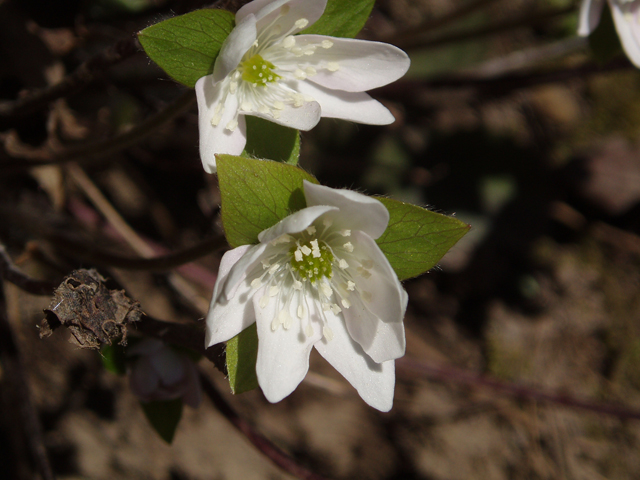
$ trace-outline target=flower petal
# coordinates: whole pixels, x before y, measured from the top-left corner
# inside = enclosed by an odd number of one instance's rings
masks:
[[[298,211],[286,217],[275,225],[261,232],[258,236],[259,241],[265,244],[279,237],[284,234],[288,234],[299,233],[308,227],[316,220],[325,213],[339,210],[335,207],[329,206],[311,206]]]
[[[287,127],[305,131],[310,130],[316,126],[320,119],[322,114],[322,110],[320,104],[316,101],[305,102],[301,107],[296,107],[289,105],[285,105],[283,109],[278,111],[279,115],[277,118],[269,114],[263,114],[256,111],[248,112],[247,113]]]
[[[309,357],[312,346],[321,338],[322,330],[316,313],[310,312],[315,323],[313,336],[308,337],[304,334],[302,323],[298,319],[291,302],[288,313],[295,320],[287,331],[281,324],[274,332],[272,328],[272,322],[280,312],[282,306],[277,297],[271,298],[269,303],[263,309],[260,305],[260,299],[265,295],[266,286],[257,291],[253,298],[259,343],[256,367],[256,372],[259,384],[266,398],[273,403],[278,402],[293,392],[305,376],[309,366]]]
[[[182,358],[185,363],[186,377],[186,383],[184,387],[183,398],[184,403],[195,409],[200,405],[202,397],[202,391],[200,380],[194,364],[188,358]]]
[[[236,95],[228,95],[225,101],[223,115],[215,127],[211,122],[215,114],[215,107],[221,100],[221,95],[224,81],[213,86],[211,75],[200,78],[196,83],[195,88],[199,114],[198,118],[200,141],[200,153],[204,168],[207,173],[216,173],[216,167],[215,154],[223,154],[240,155],[246,143],[246,124],[243,116],[238,116],[238,126],[232,131],[225,128],[228,122],[235,118],[238,107]]]
[[[638,12],[640,5],[636,2],[622,5],[616,4],[612,6],[612,12],[614,23],[625,52],[627,56],[635,66],[640,68],[640,25],[638,22]]]
[[[303,180],[304,190],[308,207],[323,205],[337,207],[340,211],[330,217],[334,220],[334,228],[341,229],[359,230],[364,232],[374,239],[380,237],[387,227],[389,220],[389,213],[386,207],[379,201],[371,197],[347,189],[335,189]]]
[[[391,409],[393,402],[395,375],[394,360],[382,363],[375,363],[349,335],[345,329],[344,322],[329,311],[324,313],[328,324],[333,334],[333,338],[329,341],[323,339],[315,344],[315,348],[330,364],[354,386],[363,400],[371,406],[381,411],[385,412]]]
[[[361,92],[347,92],[336,90],[331,90],[312,83],[309,81],[298,82],[298,90],[302,93],[308,95],[321,105],[321,116],[327,118],[336,118],[359,123],[374,125],[387,125],[394,122],[395,118],[387,108],[379,102],[370,97],[367,93]]]
[[[324,40],[333,43],[330,48],[316,48],[315,53],[307,59],[316,68],[317,73],[308,79],[313,82],[328,88],[352,92],[361,92],[386,85],[395,81],[403,76],[407,71],[410,65],[410,60],[406,53],[397,47],[385,43],[345,38],[330,37],[319,35],[300,35],[295,37],[296,44],[302,48],[310,44],[321,44]],[[329,62],[337,63],[338,70],[325,68]]]
[[[367,254],[367,258],[373,262],[373,266],[370,270],[370,276],[358,276],[353,279],[356,284],[355,294],[348,297],[351,304],[350,308],[343,310],[347,329],[352,338],[361,345],[365,352],[377,363],[395,359],[404,355],[406,347],[404,326],[402,321],[406,310],[408,297],[384,255],[372,239],[362,232],[352,232],[352,241],[359,254],[364,250]]]
[[[583,0],[583,1],[580,7],[579,16],[578,35],[583,36],[588,36],[596,27],[600,21],[603,5],[604,7],[605,0]]]
[[[206,320],[205,348],[230,339],[255,322],[255,316],[251,299],[252,287],[246,280],[247,274],[259,260],[267,245],[259,245],[257,246],[242,246],[228,252],[224,255],[221,263],[219,276],[214,289],[214,296]]]
[[[245,54],[252,46],[256,42],[257,34],[256,18],[252,15],[248,15],[241,21],[237,21],[236,26],[224,41],[219,54],[214,65],[213,76],[213,83],[216,84],[226,78],[239,64]]]
[[[303,18],[309,21],[308,25],[315,23],[322,15],[326,7],[327,0],[255,0],[241,7],[236,14],[236,22],[241,22],[246,16],[254,14],[258,22],[258,31],[260,32],[272,23],[281,13],[281,7],[286,5],[290,10],[278,20],[274,25],[280,25],[281,30],[283,35],[293,28],[296,21]],[[293,33],[302,30],[297,28]]]

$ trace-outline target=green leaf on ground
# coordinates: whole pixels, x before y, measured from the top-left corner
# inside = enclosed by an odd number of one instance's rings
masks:
[[[138,38],[148,56],[162,68],[173,79],[193,89],[198,78],[212,73],[214,64],[222,44],[235,25],[235,16],[228,11],[215,9],[203,9],[169,19],[146,28],[138,33]]]
[[[306,203],[303,190],[303,180],[318,183],[315,177],[298,167],[278,162],[225,155],[217,155],[217,171],[222,200],[221,215],[227,241],[231,247],[257,243],[260,232],[274,225],[289,214],[306,207]]]
[[[230,386],[232,393],[237,394],[252,390],[258,387],[258,382],[256,374],[256,364],[258,348],[258,341],[256,324],[255,323],[228,341],[226,347],[226,357],[228,376]]]
[[[152,426],[163,440],[171,444],[178,424],[181,418],[183,407],[182,399],[178,399],[161,401],[140,402],[145,415]]]
[[[247,115],[245,117],[247,125],[247,142],[243,155],[255,158],[268,159],[293,165],[297,165],[300,151],[300,135],[298,131],[294,129],[282,126],[258,117]]]
[[[417,276],[433,268],[449,249],[468,232],[470,226],[455,218],[433,212],[417,206],[386,198],[377,197],[387,208],[390,214],[390,220],[389,225],[381,237],[375,240],[390,262],[400,281]]]
[[[312,34],[325,35],[339,37],[353,38],[361,31],[369,17],[373,7],[375,0],[329,0],[326,8],[321,18],[308,28],[301,32],[301,34]]]

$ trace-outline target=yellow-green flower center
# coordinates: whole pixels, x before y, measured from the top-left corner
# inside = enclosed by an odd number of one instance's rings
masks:
[[[314,283],[323,277],[332,278],[332,263],[334,259],[334,255],[324,241],[312,240],[303,244],[297,245],[290,250],[292,270],[298,274],[301,279],[306,279],[312,283]]]
[[[281,77],[272,71],[276,67],[270,62],[263,59],[260,55],[256,54],[247,60],[241,63],[242,79],[247,82],[260,86],[264,86],[268,83],[274,82],[281,78]]]

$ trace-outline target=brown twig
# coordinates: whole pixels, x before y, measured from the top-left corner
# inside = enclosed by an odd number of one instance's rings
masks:
[[[40,280],[34,279],[22,273],[14,264],[7,252],[4,246],[0,244],[0,276],[15,285],[19,288],[29,293],[37,295],[51,295],[55,289],[57,285],[56,283],[44,280]]]
[[[174,345],[190,349],[203,355],[215,365],[217,369],[226,375],[226,371],[225,348],[223,344],[215,345],[209,348],[205,348],[205,339],[203,330],[195,328],[190,325],[164,321],[153,318],[147,315],[143,315],[141,320],[131,325],[137,331]]]
[[[43,480],[56,480],[47,456],[42,429],[38,416],[26,379],[26,374],[16,338],[8,318],[5,299],[3,282],[0,281],[0,358],[3,369],[3,390],[14,408],[17,415],[15,423],[22,426],[22,431],[31,460]]]
[[[15,159],[0,163],[0,170],[20,170],[37,166],[55,164],[60,164],[74,161],[79,163],[83,163],[112,155],[133,145],[141,140],[156,129],[176,116],[184,112],[191,106],[195,99],[195,94],[193,90],[187,90],[165,108],[156,114],[149,117],[139,124],[126,132],[111,138],[71,147],[52,153],[43,153],[42,158],[32,159]]]
[[[44,107],[54,100],[74,94],[93,81],[96,76],[112,66],[135,54],[140,48],[136,37],[132,36],[121,41],[99,53],[83,63],[71,74],[67,76],[59,83],[33,92],[15,101],[0,103],[0,128],[4,124],[17,117],[24,116],[40,108]]]
[[[496,1],[497,0],[475,0],[462,5],[447,14],[435,19],[430,19],[414,27],[409,28],[399,33],[383,38],[382,41],[395,45],[400,45],[410,40],[417,35],[427,32],[431,32],[447,25],[454,21],[469,15],[482,8]]]
[[[405,357],[396,362],[398,368],[402,370],[417,372],[424,377],[445,383],[456,383],[470,386],[490,389],[523,400],[536,401],[565,406],[571,408],[585,410],[595,413],[613,416],[623,419],[633,419],[640,420],[640,411],[619,404],[601,403],[577,398],[568,394],[560,393],[553,393],[514,383],[501,381],[461,369],[456,367],[432,365]]]
[[[423,48],[427,47],[431,48],[444,45],[466,41],[497,34],[522,27],[538,25],[546,21],[557,17],[566,15],[575,11],[575,6],[572,5],[564,8],[550,10],[535,14],[526,13],[517,17],[499,21],[479,27],[463,31],[458,31],[445,34],[435,37],[430,36],[428,33],[424,35],[417,35],[396,43],[397,46],[404,49]]]
[[[310,471],[298,463],[287,454],[280,449],[264,436],[257,432],[253,426],[245,420],[227,403],[207,376],[200,372],[200,377],[203,390],[215,406],[227,419],[236,428],[262,453],[276,465],[288,473],[302,480],[327,480],[327,478]]]

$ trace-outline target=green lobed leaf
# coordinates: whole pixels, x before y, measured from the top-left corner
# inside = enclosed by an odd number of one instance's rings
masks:
[[[294,165],[297,165],[300,151],[300,135],[298,131],[294,129],[282,126],[258,117],[246,115],[245,117],[247,125],[247,142],[243,155],[248,157],[269,159]]]
[[[326,8],[321,18],[308,28],[301,32],[301,34],[315,34],[351,38],[355,37],[363,28],[374,6],[375,0],[329,0]]]
[[[217,171],[222,201],[221,215],[226,237],[230,246],[235,247],[258,242],[258,234],[292,213],[306,207],[303,189],[303,180],[318,183],[314,176],[295,166],[278,162],[225,155],[217,155]]]
[[[376,197],[383,203],[390,213],[390,222],[384,233],[376,241],[394,269],[399,279],[403,280],[417,276],[433,268],[449,249],[468,232],[470,226],[455,218],[433,212],[417,206],[386,198]]]
[[[217,56],[224,41],[235,25],[235,16],[228,11],[215,9],[203,9],[169,19],[146,28],[138,33],[138,38],[148,56],[162,68],[170,77],[187,86],[193,88],[198,79],[211,73]]]
[[[226,345],[226,357],[228,376],[230,386],[232,393],[237,394],[252,390],[258,387],[258,382],[256,374],[256,366],[258,346],[257,328],[255,323],[228,341]]]
[[[145,415],[152,426],[163,440],[171,444],[178,424],[181,418],[183,407],[182,399],[178,399],[161,401],[140,402]]]

